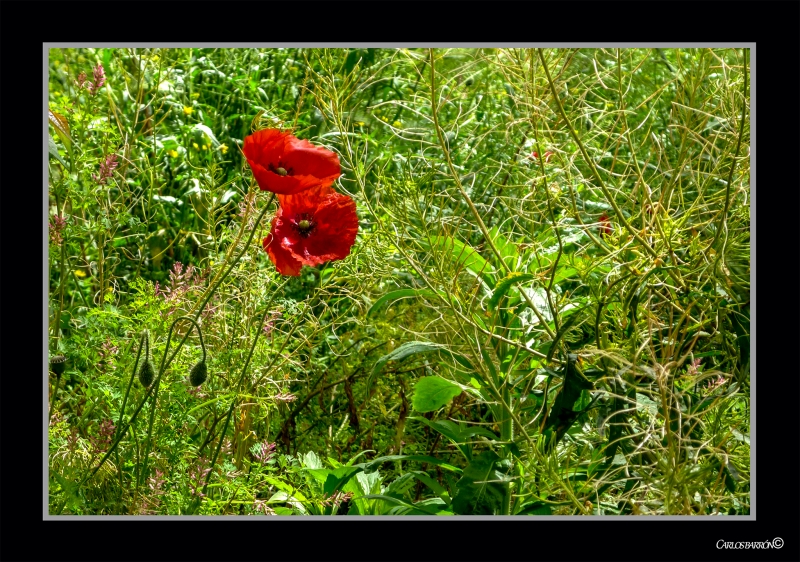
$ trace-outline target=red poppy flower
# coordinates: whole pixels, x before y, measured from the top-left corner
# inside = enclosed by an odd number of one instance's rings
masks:
[[[287,132],[282,132],[276,129],[262,129],[244,139],[243,151],[261,190],[269,191],[279,194],[294,194],[315,186],[330,186],[341,174],[340,163],[337,154],[322,147],[315,146],[306,140],[299,139]]]
[[[278,195],[280,207],[272,222],[271,232],[263,241],[263,245],[281,275],[298,276],[303,265],[315,266],[327,261],[342,259],[349,255],[358,230],[358,221],[355,202],[348,196],[336,192],[329,187],[320,186],[292,195]]]
[[[545,163],[549,163],[554,153],[554,152],[550,151],[546,151],[544,154],[544,159]],[[532,154],[533,159],[538,159],[539,155],[535,150]]]
[[[610,217],[604,212],[599,218],[600,225],[600,229],[599,229],[601,236],[609,235],[612,233],[612,229],[610,219]]]

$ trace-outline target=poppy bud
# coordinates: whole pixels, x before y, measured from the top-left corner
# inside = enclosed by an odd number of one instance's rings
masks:
[[[149,358],[146,358],[143,363],[139,371],[138,376],[139,381],[145,388],[149,387],[152,383],[155,377],[155,368],[152,362]]]
[[[50,368],[59,378],[64,371],[66,366],[66,357],[63,355],[56,355],[50,359]]]
[[[207,377],[207,366],[204,360],[202,360],[195,364],[192,368],[190,372],[189,380],[192,386],[199,386],[206,381]]]

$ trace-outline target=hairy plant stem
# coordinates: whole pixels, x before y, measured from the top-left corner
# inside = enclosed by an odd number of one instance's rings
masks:
[[[146,336],[147,330],[144,330],[140,336],[138,349],[132,372],[129,381],[120,410],[120,414],[115,433],[115,440],[118,438],[122,424],[124,420],[124,415],[125,409],[131,388],[138,369],[139,361]],[[119,473],[120,486],[122,486],[122,472],[120,467],[118,450],[115,450],[115,456]]]

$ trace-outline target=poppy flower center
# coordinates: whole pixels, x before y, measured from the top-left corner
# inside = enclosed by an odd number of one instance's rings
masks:
[[[289,168],[287,169],[283,163],[279,162],[277,167],[271,163],[269,164],[268,169],[277,175],[282,176],[293,175],[293,169]]]
[[[301,237],[306,238],[316,229],[316,225],[312,215],[307,213],[300,213],[295,216],[294,220],[291,221],[292,225]]]

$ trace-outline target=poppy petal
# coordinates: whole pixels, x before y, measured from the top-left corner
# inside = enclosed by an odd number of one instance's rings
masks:
[[[348,196],[337,193],[329,187],[320,185],[292,195],[278,195],[280,208],[272,224],[272,234],[274,241],[269,247],[280,247],[280,250],[271,249],[270,257],[277,266],[280,260],[279,272],[300,270],[298,264],[313,266],[328,261],[342,259],[348,256],[357,236],[358,222],[355,202]],[[310,231],[301,231],[298,227],[299,220],[308,220],[312,226]]]
[[[289,142],[285,152],[285,159],[287,164],[301,174],[314,176],[319,178],[338,177],[341,172],[340,162],[337,154],[322,147],[316,147],[306,140],[293,138]]]
[[[263,240],[263,245],[269,256],[271,261],[275,264],[277,270],[280,274],[290,276],[299,276],[303,264],[293,256],[291,252],[283,247],[274,236],[272,232]],[[273,231],[275,224],[273,220]]]
[[[294,194],[318,185],[329,186],[341,175],[341,168],[338,157],[335,153],[323,147],[318,147],[305,140],[298,139],[289,133],[274,129],[262,129],[244,138],[243,152],[261,190],[269,191],[279,194]],[[283,168],[282,175],[275,172],[278,168]]]
[[[348,196],[333,192],[314,214],[317,229],[312,236],[302,239],[298,249],[302,248],[302,258],[317,264],[327,261],[342,259],[348,256],[357,236],[358,226],[358,220],[355,202]],[[293,253],[297,253],[297,249],[293,249]]]

